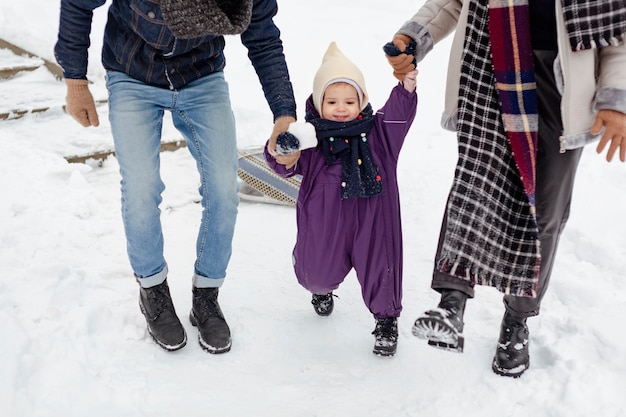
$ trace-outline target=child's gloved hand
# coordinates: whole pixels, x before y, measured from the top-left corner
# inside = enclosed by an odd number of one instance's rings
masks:
[[[300,149],[300,142],[298,138],[291,133],[286,131],[279,134],[277,138],[277,142],[276,149],[277,153],[283,155],[287,155],[295,152]]]
[[[311,148],[317,146],[317,139],[314,126],[309,123],[296,123],[290,123],[288,130],[278,135],[276,145],[276,152],[281,155],[288,155],[304,149]]]
[[[394,70],[393,74],[398,80],[403,81],[406,74],[416,68],[416,61],[415,54],[417,45],[415,41],[406,35],[396,35],[392,41],[384,45],[383,49],[386,55],[387,60]]]

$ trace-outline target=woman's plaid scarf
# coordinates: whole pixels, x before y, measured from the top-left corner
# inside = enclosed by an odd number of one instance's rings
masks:
[[[462,61],[459,93],[458,128],[459,157],[446,211],[446,228],[443,243],[436,262],[438,271],[481,285],[490,285],[507,294],[535,297],[541,257],[535,213],[534,189],[535,181],[535,152],[537,123],[534,75],[529,39],[527,0],[516,0],[512,7],[501,0],[476,0],[470,2]],[[573,51],[619,44],[624,41],[626,30],[626,9],[624,0],[562,0],[565,18]]]
[[[478,0],[471,2],[462,61],[459,97],[459,122],[458,129],[459,157],[446,211],[447,220],[444,241],[436,263],[436,270],[482,285],[490,285],[505,293],[520,296],[536,296],[540,258],[540,251],[534,205],[537,116],[534,75],[530,45],[527,2],[517,0],[514,6],[503,5],[502,0]]]
[[[533,212],[535,204],[535,173],[538,120],[536,87],[530,33],[528,1],[518,0],[512,2],[505,0],[490,0],[488,23],[492,59],[497,91],[501,109],[503,124],[527,195]]]
[[[563,13],[572,51],[577,51],[613,45],[619,45],[624,43],[626,36],[626,1],[622,0],[563,0]]]

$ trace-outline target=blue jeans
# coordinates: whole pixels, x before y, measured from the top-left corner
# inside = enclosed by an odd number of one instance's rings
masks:
[[[228,86],[221,71],[197,80],[178,90],[169,90],[147,85],[120,72],[108,71],[107,76],[107,87],[109,94],[109,115],[116,155],[120,167],[122,215],[126,235],[128,256],[135,275],[142,286],[149,287],[164,282],[168,271],[163,252],[163,238],[159,207],[165,187],[160,175],[160,146],[164,110],[171,112],[174,125],[186,141],[188,149],[195,160],[200,177],[199,191],[203,210],[196,246],[196,258],[193,281],[197,287],[219,287],[223,282],[232,250],[232,242],[239,200],[237,193],[237,150],[234,118],[231,107]]]

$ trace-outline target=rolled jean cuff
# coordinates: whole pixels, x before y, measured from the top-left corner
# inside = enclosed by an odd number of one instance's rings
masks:
[[[142,288],[148,288],[153,287],[159,285],[164,282],[167,277],[168,271],[167,265],[163,270],[153,275],[146,277],[141,277],[135,276],[138,282]]]
[[[217,288],[221,287],[225,279],[226,278],[211,278],[205,277],[194,273],[193,280],[193,286],[197,288]]]

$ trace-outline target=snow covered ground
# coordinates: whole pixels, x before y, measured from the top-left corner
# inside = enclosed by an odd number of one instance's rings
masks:
[[[398,351],[394,359],[373,356],[373,320],[363,304],[355,277],[351,274],[337,292],[335,313],[326,319],[314,315],[309,294],[298,285],[291,269],[291,251],[295,236],[295,210],[291,207],[241,202],[232,260],[219,298],[234,335],[231,353],[209,356],[196,342],[196,331],[185,319],[190,307],[195,238],[200,216],[195,166],[186,148],[162,154],[162,175],[167,186],[162,209],[170,285],[177,310],[191,338],[186,348],[169,354],[152,343],[137,304],[137,287],[127,260],[119,207],[119,175],[115,157],[101,163],[69,164],[64,157],[112,148],[106,104],[98,107],[101,127],[84,129],[62,111],[65,88],[44,69],[0,81],[0,112],[36,105],[51,106],[49,111],[0,122],[0,403],[3,416],[19,417],[202,416],[360,416],[453,416],[616,417],[626,415],[626,361],[624,260],[626,256],[624,163],[608,163],[588,147],[581,163],[570,222],[564,233],[550,288],[539,317],[529,320],[531,367],[519,380],[496,376],[490,369],[503,310],[500,294],[490,288],[479,288],[466,313],[466,352],[458,354],[433,349],[411,335],[411,323],[422,311],[435,305],[439,299],[429,286],[440,221],[456,158],[455,138],[438,127],[449,44],[446,40],[420,65],[418,114],[401,156],[399,171],[404,225],[405,271],[404,302]],[[322,55],[332,40],[364,70],[373,107],[382,105],[395,82],[381,49],[400,25],[417,10],[422,1],[397,0],[383,4],[375,0],[317,2],[281,1],[278,19],[301,115]],[[262,144],[271,130],[271,116],[239,38],[228,38],[226,75],[230,83],[241,148]],[[0,37],[51,61],[58,22],[58,1],[0,1]],[[106,98],[99,56],[106,7],[96,11],[89,73],[95,98]],[[164,141],[180,138],[170,123],[164,127]],[[0,50],[0,65],[11,55]]]

